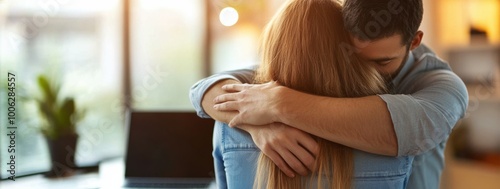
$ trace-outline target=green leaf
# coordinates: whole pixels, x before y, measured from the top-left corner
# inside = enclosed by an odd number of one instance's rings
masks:
[[[73,99],[71,98],[66,98],[63,103],[59,110],[59,114],[60,118],[59,119],[61,122],[61,126],[66,130],[68,130],[68,132],[73,131],[74,131],[74,125],[72,118],[75,112],[75,103]]]
[[[38,84],[44,96],[45,101],[50,104],[55,104],[57,97],[57,91],[56,91],[52,88],[51,87],[48,80],[45,76],[41,75],[38,78]]]
[[[61,110],[62,110],[68,114],[69,115],[73,115],[75,111],[75,103],[73,99],[71,98],[66,98],[63,103]]]

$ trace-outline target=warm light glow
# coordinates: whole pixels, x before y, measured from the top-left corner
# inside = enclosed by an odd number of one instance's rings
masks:
[[[439,39],[442,44],[451,45],[467,45],[469,42],[469,26],[463,13],[464,5],[463,1],[437,1],[437,6],[440,10],[436,12],[439,14],[438,20],[436,26],[440,29],[436,30],[439,31]]]
[[[499,14],[500,8],[500,2],[496,0],[484,0],[482,1],[475,1],[469,2],[468,9],[470,17],[470,23],[474,26],[487,32],[488,36],[490,42],[496,42],[500,41],[500,12]]]
[[[220,13],[219,17],[222,24],[222,25],[227,26],[232,26],[238,22],[239,17],[238,13],[234,8],[230,7],[225,7]]]
[[[469,30],[471,25],[487,32],[489,42],[494,43],[500,43],[500,2],[496,0],[468,1],[461,0],[449,0],[445,1],[436,1],[439,15],[437,26],[440,33],[440,40],[442,44],[451,45],[468,45],[470,40]]]

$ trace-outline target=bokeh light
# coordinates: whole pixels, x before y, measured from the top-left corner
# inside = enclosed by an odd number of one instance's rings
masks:
[[[232,26],[238,22],[239,16],[238,12],[233,8],[231,7],[227,7],[221,10],[219,17],[220,21],[224,26]]]

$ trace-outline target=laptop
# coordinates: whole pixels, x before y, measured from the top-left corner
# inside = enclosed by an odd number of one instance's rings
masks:
[[[193,112],[141,112],[133,111],[128,114],[128,142],[125,163],[125,183],[124,188],[208,188],[211,184],[214,185],[214,170],[212,154],[212,137],[214,121],[210,119],[201,119]]]

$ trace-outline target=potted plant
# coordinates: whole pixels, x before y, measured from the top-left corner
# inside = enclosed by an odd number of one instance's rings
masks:
[[[45,175],[49,177],[63,177],[72,175],[76,167],[75,162],[75,157],[76,145],[78,137],[76,130],[76,122],[77,116],[74,99],[68,97],[61,100],[59,98],[59,86],[52,85],[44,75],[38,77],[37,82],[39,88],[42,94],[41,98],[36,99],[41,117],[46,122],[40,128],[47,141],[48,146],[50,153],[52,166],[50,171]]]

